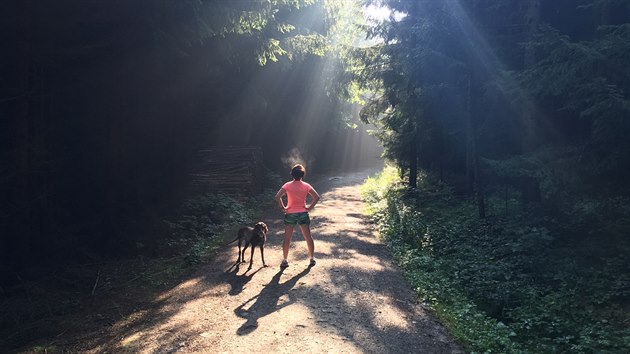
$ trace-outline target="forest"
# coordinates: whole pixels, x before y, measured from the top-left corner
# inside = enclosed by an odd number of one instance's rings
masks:
[[[102,254],[113,256],[135,247],[136,242],[150,244],[152,236],[161,234],[162,221],[186,196],[187,178],[197,150],[210,146],[261,146],[267,168],[285,167],[281,159],[296,155],[332,170],[342,163],[359,165],[359,132],[350,128],[353,105],[335,96],[335,82],[326,82],[338,59],[331,51],[333,43],[325,34],[333,24],[322,13],[344,9],[325,9],[323,2],[305,1],[65,1],[43,5],[30,1],[5,2],[2,6],[3,65],[1,109],[2,203],[0,210],[2,233],[2,279],[11,278],[10,269],[47,262],[84,261]],[[336,159],[340,150],[354,156],[346,162]],[[305,127],[306,133],[288,135],[297,127]]]
[[[370,168],[380,153],[387,166],[362,187],[368,213],[422,303],[428,305],[467,352],[544,353],[621,353],[630,351],[630,92],[630,0],[134,0],[93,0],[44,2],[11,0],[0,3],[1,48],[0,96],[0,297],[4,300],[19,296],[51,273],[82,265],[133,259],[154,259],[178,253],[192,266],[211,256],[222,228],[255,219],[254,210],[269,202],[290,164],[300,162],[319,175]],[[226,148],[256,148],[255,188],[232,194],[191,192],[192,174],[200,162],[200,150],[210,161]],[[37,314],[0,319],[0,331],[10,332]],[[6,348],[17,348],[27,341],[19,336],[11,336]],[[226,165],[237,164],[235,155],[229,155]]]

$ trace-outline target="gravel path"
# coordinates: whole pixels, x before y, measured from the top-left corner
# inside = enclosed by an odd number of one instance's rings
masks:
[[[200,268],[196,274],[158,297],[145,310],[140,309],[126,320],[117,322],[90,348],[85,348],[87,352],[182,353],[462,353],[442,325],[415,303],[416,299],[385,247],[378,240],[371,226],[362,214],[363,207],[358,188],[368,173],[357,173],[335,177],[328,177],[312,183],[322,196],[321,202],[312,213],[312,231],[315,241],[317,265],[309,269],[306,245],[298,230],[294,236],[289,256],[290,266],[280,271],[283,226],[280,211],[270,210],[265,221],[270,227],[265,255],[269,267],[262,269],[259,251],[255,253],[253,270],[246,271],[248,264],[234,265],[237,255],[236,246],[230,245],[223,248],[212,263]]]

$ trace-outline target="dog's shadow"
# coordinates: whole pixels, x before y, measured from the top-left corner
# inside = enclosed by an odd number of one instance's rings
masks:
[[[231,287],[228,294],[233,296],[241,293],[244,287],[262,267],[249,274],[246,274],[250,271],[248,269],[243,275],[237,275],[240,269],[241,263],[237,262],[225,271],[226,281]]]
[[[310,266],[287,281],[280,285],[279,281],[284,269],[282,269],[274,275],[270,282],[262,289],[260,293],[237,307],[234,311],[236,315],[247,320],[237,331],[237,335],[246,335],[254,331],[258,326],[258,320],[263,317],[289,305],[295,301],[291,299],[279,305],[277,304],[281,296],[288,293],[294,287],[298,280],[310,272]],[[255,302],[246,310],[243,308],[248,304],[255,300]]]

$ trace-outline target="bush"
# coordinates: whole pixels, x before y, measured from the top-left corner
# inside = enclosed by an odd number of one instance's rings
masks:
[[[380,175],[367,181],[363,188],[364,199],[369,203],[368,210],[379,226],[380,233],[422,301],[431,307],[469,351],[510,353],[537,352],[607,353],[626,352],[630,349],[630,331],[627,327],[627,305],[630,288],[628,259],[622,251],[597,262],[587,262],[580,255],[586,253],[576,244],[567,244],[561,232],[568,227],[559,228],[539,211],[522,208],[520,212],[478,220],[473,201],[455,196],[447,186],[434,181],[428,176],[421,176],[419,186],[411,197],[405,186],[398,182],[396,169],[388,166]],[[605,243],[598,246],[601,254],[614,254],[601,249],[611,247]]]
[[[258,220],[263,210],[262,206],[270,205],[273,201],[274,191],[266,188],[262,194],[252,197],[245,197],[237,198],[223,193],[198,195],[187,199],[173,218],[164,221],[171,228],[172,238],[167,241],[167,247],[185,252],[184,259],[186,264],[196,264],[208,260],[225,241],[223,236],[241,226],[252,224]],[[269,173],[267,179],[274,178]]]

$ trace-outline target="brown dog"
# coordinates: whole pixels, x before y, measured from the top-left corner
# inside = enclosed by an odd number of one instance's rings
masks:
[[[262,222],[258,222],[252,227],[247,227],[239,229],[236,238],[228,243],[228,245],[238,240],[239,253],[237,263],[245,262],[244,254],[246,249],[251,245],[251,255],[248,270],[252,268],[254,251],[257,246],[260,247],[262,262],[264,267],[267,267],[264,258],[264,245],[266,241],[266,236],[268,232],[268,228],[266,224]],[[244,246],[241,252],[241,245],[244,244]]]

